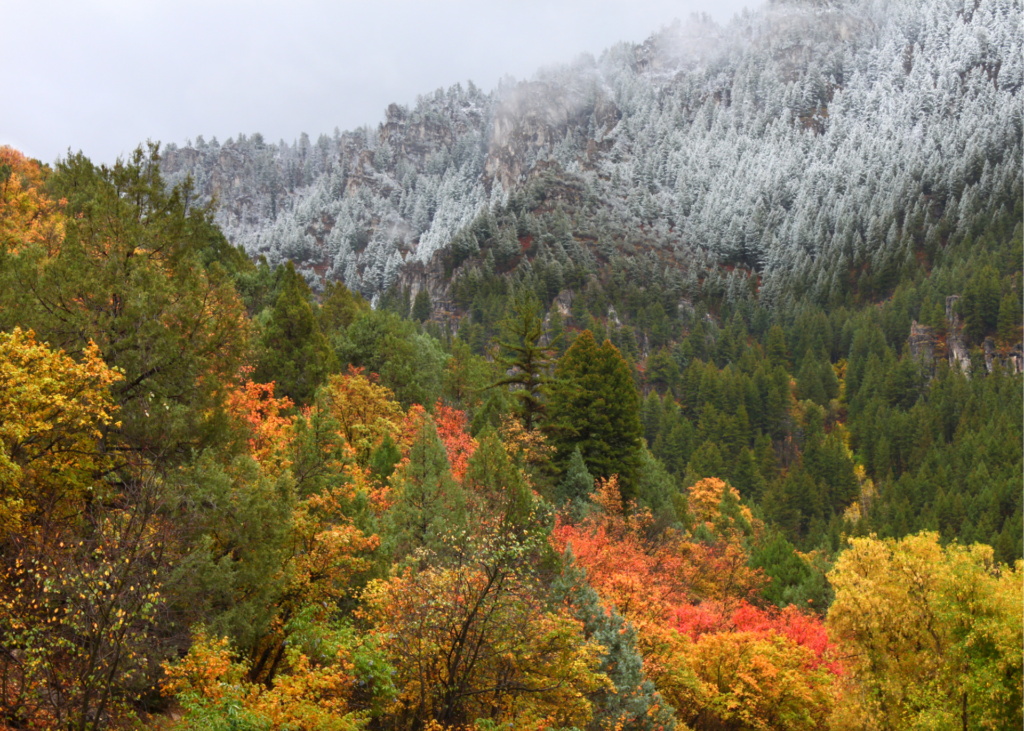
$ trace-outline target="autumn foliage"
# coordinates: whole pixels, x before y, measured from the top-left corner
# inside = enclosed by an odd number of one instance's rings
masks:
[[[107,168],[74,154],[49,169],[4,146],[0,152],[0,393],[0,731],[160,728],[170,731],[692,731],[1018,728],[1021,724],[1021,566],[998,561],[1010,549],[956,543],[931,532],[885,540],[869,534],[877,491],[848,445],[842,394],[861,365],[813,368],[815,340],[795,382],[781,326],[769,328],[764,355],[739,316],[713,338],[699,321],[678,353],[691,364],[681,376],[666,337],[645,366],[632,364],[625,327],[600,338],[581,331],[556,362],[562,336],[576,331],[558,315],[555,337],[528,282],[465,278],[509,289],[497,360],[478,355],[488,343],[476,306],[492,294],[474,289],[472,317],[450,338],[407,318],[397,289],[372,307],[339,283],[318,297],[295,266],[276,270],[230,246],[187,181],[169,187],[161,176],[158,145]],[[952,492],[935,520],[963,521]],[[879,391],[890,389],[873,365],[857,377]],[[667,329],[663,307],[652,299],[640,312]],[[640,402],[634,376],[662,388]],[[571,315],[592,319],[593,302]]]
[[[682,717],[695,728],[717,728],[722,722],[752,728],[774,728],[786,718],[790,728],[820,728],[832,700],[832,680],[841,668],[831,660],[831,647],[821,619],[792,608],[782,611],[755,606],[764,579],[757,570],[750,569],[744,541],[761,529],[732,487],[714,477],[697,482],[688,492],[691,532],[655,532],[650,512],[623,504],[615,477],[598,480],[592,500],[597,510],[576,526],[558,519],[551,538],[558,551],[570,548],[600,596],[630,620],[637,629],[648,671]]]
[[[289,431],[295,419],[288,412],[294,404],[286,397],[274,397],[274,383],[263,384],[254,382],[247,377],[252,369],[243,369],[238,382],[231,387],[227,394],[227,408],[229,415],[242,426],[249,454],[266,470],[279,471],[290,466],[287,452],[290,445]]]
[[[465,475],[469,460],[476,449],[478,443],[466,431],[466,417],[464,412],[445,405],[439,401],[434,408],[434,419],[438,434],[445,447],[451,472],[454,479],[461,481]]]
[[[33,332],[16,328],[10,333],[0,333],[0,495],[4,499],[0,508],[0,531],[30,530],[24,522],[77,510],[79,503],[89,491],[100,488],[96,475],[113,465],[111,456],[100,452],[99,445],[109,427],[114,426],[117,409],[110,396],[109,387],[124,377],[105,365],[94,343],[83,349],[80,362],[37,341]]]
[[[40,246],[51,256],[63,241],[65,230],[63,210],[66,200],[53,201],[43,192],[44,171],[38,163],[27,158],[21,153],[8,146],[0,146],[0,251],[17,254],[25,246]]]

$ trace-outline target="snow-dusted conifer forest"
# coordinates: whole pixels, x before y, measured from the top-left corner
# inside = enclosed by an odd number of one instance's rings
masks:
[[[867,266],[883,279],[912,255],[907,229],[924,230],[929,246],[1022,197],[1022,8],[1020,0],[854,0],[826,3],[773,3],[738,17],[724,27],[696,17],[664,28],[641,44],[623,44],[563,66],[543,69],[530,82],[506,83],[487,94],[470,83],[425,95],[410,109],[392,104],[379,127],[270,144],[259,134],[166,147],[164,167],[171,184],[191,173],[201,194],[219,200],[218,222],[231,241],[272,264],[291,259],[315,287],[326,276],[372,298],[392,286],[404,265],[446,251],[461,262],[489,243],[499,260],[519,254],[515,240],[482,242],[466,226],[542,173],[572,180],[584,202],[571,212],[568,235],[553,257],[563,266],[586,265],[606,247],[619,248],[624,231],[642,231],[648,254],[682,271],[685,279],[725,276],[709,263],[760,271],[762,302],[807,295],[822,301]],[[519,220],[520,234],[535,223]]]

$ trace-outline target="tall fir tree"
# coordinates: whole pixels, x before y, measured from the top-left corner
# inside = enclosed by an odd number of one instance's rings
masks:
[[[432,303],[429,294],[425,288],[418,291],[414,300],[411,313],[412,319],[422,323],[430,318],[433,310]]]
[[[408,461],[396,471],[391,480],[395,490],[395,502],[388,514],[387,536],[396,560],[400,560],[423,548],[433,551],[443,551],[446,546],[446,537],[457,533],[466,523],[466,499],[463,489],[452,477],[446,451],[432,419],[424,417],[409,453]]]
[[[640,400],[628,365],[617,349],[607,340],[599,347],[590,331],[584,331],[557,364],[549,409],[550,421],[548,432],[558,451],[557,462],[563,472],[566,468],[574,450],[579,449],[588,469],[594,476],[607,477],[617,473],[624,488],[624,497],[633,498],[633,482],[638,466],[643,429],[640,418]]]

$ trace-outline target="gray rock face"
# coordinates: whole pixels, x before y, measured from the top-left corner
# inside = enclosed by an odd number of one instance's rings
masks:
[[[577,130],[587,129],[591,118],[595,123],[597,137],[602,137],[614,128],[621,116],[613,102],[594,86],[582,89],[576,89],[539,81],[521,84],[502,98],[495,111],[487,159],[484,166],[484,175],[509,190],[528,172],[541,153],[545,153]],[[587,157],[596,157],[601,145],[592,138],[587,144]]]
[[[422,290],[427,290],[433,310],[431,319],[457,330],[456,308],[451,293],[451,279],[446,278],[441,253],[434,255],[427,263],[416,260],[407,261],[395,283],[400,290],[408,289],[410,302],[415,300],[416,295]]]
[[[960,295],[952,295],[946,298],[945,313],[947,324],[947,331],[946,346],[950,367],[959,368],[964,375],[969,377],[971,370],[971,360],[962,336],[963,326],[962,318],[955,310],[955,304],[960,299]]]
[[[1017,343],[1011,350],[1007,358],[1007,364],[1008,368],[1012,368],[1012,372],[1017,373],[1024,373],[1024,343]]]
[[[996,349],[995,342],[992,337],[986,337],[983,343],[983,350],[986,370],[990,375],[993,371],[995,362],[998,356]]]
[[[1018,343],[1008,350],[1001,352],[992,337],[988,337],[984,340],[982,348],[987,373],[992,374],[997,364],[1005,371],[1014,374],[1024,372],[1024,344]]]
[[[568,289],[564,289],[554,298],[552,305],[552,309],[557,309],[562,317],[567,318],[571,317],[571,308],[574,298],[572,290]]]
[[[946,322],[945,354],[948,359],[951,368],[958,368],[964,375],[969,377],[973,366],[970,355],[963,338],[963,321],[956,309],[956,302],[960,299],[960,295],[952,295],[946,298],[945,314]],[[1024,373],[1024,343],[1018,343],[1008,349],[1000,349],[992,337],[986,337],[982,344],[982,351],[986,372],[992,375],[997,365],[1008,373]],[[935,333],[933,328],[919,324],[915,319],[912,323],[908,343],[911,357],[928,366],[933,365],[937,354],[941,358],[943,347],[942,339]]]
[[[912,320],[911,331],[908,341],[911,356],[926,366],[932,366],[934,363],[936,347],[939,341],[931,327],[919,324],[916,320]]]

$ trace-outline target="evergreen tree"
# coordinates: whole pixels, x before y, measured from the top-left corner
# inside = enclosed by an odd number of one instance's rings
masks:
[[[594,479],[588,471],[578,446],[573,452],[568,464],[566,475],[556,488],[555,503],[560,506],[567,502],[586,501],[594,489]]]
[[[1012,293],[1008,293],[1001,299],[998,317],[998,335],[1000,342],[1004,345],[1011,345],[1021,341],[1022,306],[1019,297]]]
[[[773,530],[766,539],[751,552],[750,567],[763,569],[770,581],[763,591],[764,598],[780,607],[793,605],[824,613],[832,599],[832,592],[825,577],[825,572],[813,564],[809,558],[798,554],[793,545],[779,531]]]
[[[661,399],[655,391],[651,391],[643,402],[641,417],[644,428],[644,437],[648,445],[653,445],[657,438],[661,430],[661,423],[663,415],[663,411]]]
[[[592,698],[595,708],[593,724],[587,728],[613,728],[625,731],[671,731],[676,728],[673,708],[660,696],[653,682],[646,678],[643,669],[643,659],[637,647],[636,631],[630,623],[622,617],[614,607],[604,607],[597,593],[587,582],[585,570],[576,566],[570,547],[562,558],[563,567],[553,586],[553,595],[568,606],[574,617],[583,624],[584,637],[595,641],[604,649],[599,667],[611,680],[613,688],[600,691]]]
[[[328,280],[325,285],[319,309],[319,324],[322,331],[328,337],[335,333],[348,328],[360,314],[369,309],[369,305],[360,294],[351,292],[343,283]]]
[[[776,324],[769,330],[766,350],[766,354],[770,363],[773,368],[780,366],[788,368],[789,364],[788,360],[789,356],[786,340],[782,328]]]
[[[661,393],[677,391],[681,376],[678,364],[666,348],[662,348],[648,357],[646,365],[646,378],[648,383]]]
[[[177,453],[181,458],[212,443],[218,436],[224,383],[234,378],[249,353],[251,329],[226,267],[245,268],[213,222],[213,207],[195,205],[190,181],[169,188],[161,175],[158,145],[150,144],[148,152],[139,147],[127,160],[99,168],[80,153],[61,160],[47,183],[54,200],[64,199],[63,239],[38,241],[29,234],[10,240],[11,210],[0,192],[0,331],[19,325],[52,345],[73,353],[95,342],[105,363],[125,376],[110,389],[118,408],[119,438],[154,457]],[[18,189],[4,178],[0,191]]]
[[[655,516],[669,523],[677,522],[676,504],[679,493],[677,480],[669,473],[665,466],[643,445],[640,450],[639,468],[637,472],[635,492],[637,502],[640,506],[649,508]]]
[[[997,328],[1000,305],[1000,288],[997,274],[992,266],[986,266],[973,276],[965,289],[960,304],[963,316],[966,335],[976,342],[980,342],[988,332]]]
[[[640,400],[628,365],[614,346],[607,340],[599,347],[590,331],[584,331],[557,364],[549,408],[550,420],[548,432],[558,451],[557,460],[563,471],[575,449],[579,449],[588,468],[594,476],[607,477],[617,473],[625,488],[624,498],[633,498],[633,481],[638,464],[639,452],[643,431],[640,419]]]
[[[425,287],[418,291],[413,303],[411,317],[418,322],[423,322],[429,319],[432,313],[432,303],[428,292]]]
[[[828,398],[821,377],[821,370],[808,349],[797,377],[797,399],[802,400],[809,400],[822,407],[827,404]]]
[[[336,357],[320,329],[309,301],[311,295],[303,278],[296,272],[292,263],[288,262],[277,300],[267,316],[261,336],[261,355],[255,378],[264,382],[275,381],[277,393],[287,396],[297,403],[309,403],[316,390],[337,367]]]
[[[501,517],[501,533],[507,537],[513,535],[521,538],[527,533],[535,533],[542,528],[533,512],[534,500],[531,487],[523,473],[513,462],[495,432],[489,430],[480,438],[479,445],[468,460],[464,483],[465,487],[477,502],[473,506],[475,515],[491,516],[496,515]]]
[[[565,327],[564,318],[558,308],[555,307],[551,309],[548,326],[548,337],[547,342],[554,350],[554,355],[559,357],[564,353],[565,347]]]
[[[706,441],[698,448],[694,452],[687,464],[686,471],[685,483],[691,485],[702,479],[712,477],[723,478],[727,472],[724,460],[718,445],[715,441]]]
[[[757,460],[753,451],[745,446],[740,452],[738,458],[734,464],[730,478],[730,483],[736,487],[744,499],[759,500],[765,488],[765,482],[758,468]]]
[[[388,514],[388,538],[397,561],[422,548],[437,551],[444,550],[446,537],[457,533],[466,523],[466,500],[462,489],[452,477],[445,448],[439,437],[432,418],[424,417],[409,454],[409,459],[391,478],[395,488],[395,502]]]
[[[501,352],[499,358],[508,373],[494,382],[491,387],[511,386],[513,395],[517,402],[517,415],[528,431],[536,428],[543,419],[548,408],[545,399],[550,381],[549,372],[554,351],[551,343],[543,344],[544,335],[542,311],[540,304],[531,292],[523,290],[515,294],[508,304],[505,317],[501,323],[501,335],[497,342]]]

